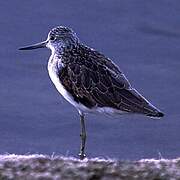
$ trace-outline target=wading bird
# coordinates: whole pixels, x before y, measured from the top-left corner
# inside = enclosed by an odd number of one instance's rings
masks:
[[[150,103],[132,87],[125,76],[117,66],[107,57],[95,50],[81,43],[74,31],[69,28],[61,26],[59,26],[52,29],[49,33],[47,39],[43,42],[20,48],[20,50],[29,50],[48,47],[52,53],[48,62],[48,70],[50,78],[61,95],[77,109],[80,115],[81,131],[81,143],[79,156],[82,160],[85,156],[86,131],[85,124],[85,114],[90,113],[97,112],[111,114],[130,114],[134,113],[141,114],[151,117],[162,117],[163,113]]]

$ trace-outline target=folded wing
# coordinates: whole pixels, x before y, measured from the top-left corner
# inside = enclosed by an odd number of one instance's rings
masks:
[[[133,88],[131,86],[127,79],[124,75],[115,64],[111,62],[112,61],[99,53],[91,50],[91,53],[84,59],[80,59],[76,58],[76,63],[69,63],[67,67],[63,71],[67,74],[67,78],[62,79],[63,85],[68,87],[68,91],[73,95],[75,101],[84,105],[89,108],[102,107],[110,107],[114,109],[131,113],[137,113],[144,114],[148,116],[158,116],[159,110],[152,105],[141,95]],[[61,77],[66,77],[65,74]],[[78,57],[84,57],[83,55]]]

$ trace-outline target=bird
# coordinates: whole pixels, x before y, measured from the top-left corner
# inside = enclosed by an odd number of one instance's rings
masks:
[[[58,91],[64,98],[76,108],[79,114],[80,118],[81,131],[80,134],[81,140],[79,156],[81,160],[85,158],[86,136],[85,116],[89,113],[116,114],[120,115],[127,114],[139,114],[154,118],[160,118],[164,116],[164,113],[154,106],[139,93],[131,84],[119,67],[109,58],[100,52],[82,43],[76,34],[71,28],[63,26],[58,26],[51,29],[45,41],[27,46],[19,48],[19,50],[30,50],[40,48],[47,48],[51,50],[51,55],[48,62],[48,71],[50,78]]]

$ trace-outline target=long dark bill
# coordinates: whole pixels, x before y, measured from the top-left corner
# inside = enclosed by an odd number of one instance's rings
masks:
[[[37,43],[32,45],[19,48],[19,50],[30,50],[40,48],[45,48],[47,43],[47,41],[42,41],[44,42]]]

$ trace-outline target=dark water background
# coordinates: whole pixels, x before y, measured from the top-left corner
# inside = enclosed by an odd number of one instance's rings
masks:
[[[82,0],[55,0],[51,1],[43,0],[20,1],[16,0],[13,1],[8,0],[0,2],[0,40],[1,44],[0,55],[0,153],[14,153],[18,154],[35,153],[58,154],[76,156],[79,146],[79,131],[80,131],[78,115],[75,109],[59,95],[49,79],[46,66],[50,51],[46,49],[42,49],[34,51],[22,52],[17,50],[19,46],[26,45],[46,39],[47,34],[50,29],[57,25],[63,25],[68,26],[74,29],[82,41],[90,46],[99,50],[112,59],[119,65],[134,87],[155,105],[165,112],[166,116],[160,121],[152,120],[145,117],[121,116],[116,118],[99,115],[88,115],[87,120],[88,141],[87,145],[89,157],[109,157],[123,159],[159,158],[159,152],[165,158],[172,158],[180,156],[180,34],[180,1],[176,0],[172,1],[168,0],[151,1],[137,0],[94,0],[90,1]]]

